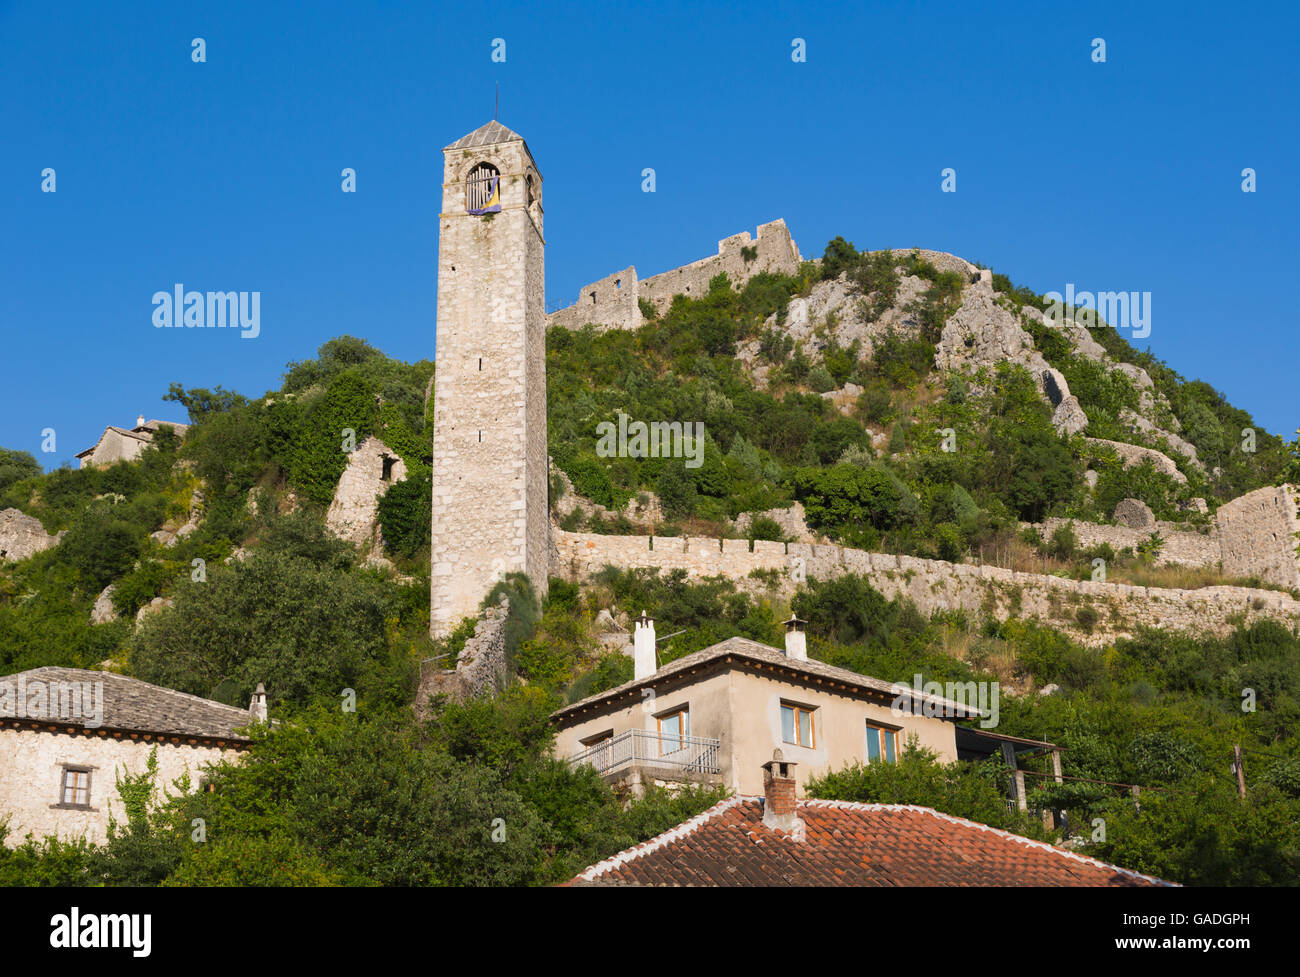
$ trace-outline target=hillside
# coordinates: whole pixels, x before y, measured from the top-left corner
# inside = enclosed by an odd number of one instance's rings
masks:
[[[811,543],[1094,581],[1098,559],[1113,581],[1185,590],[1234,585],[1255,588],[1216,635],[1126,620],[1106,631],[1080,607],[1063,621],[919,604],[867,573],[778,585],[775,572],[736,579],[624,568],[601,569],[579,580],[555,574],[544,602],[513,576],[489,598],[512,604],[507,649],[513,684],[498,699],[436,710],[430,726],[411,725],[422,662],[453,660],[474,628],[471,618],[445,643],[428,638],[432,362],[400,363],[361,340],[343,336],[287,367],[282,386],[258,398],[171,386],[193,423],[182,440],[164,428],[136,462],[43,474],[29,455],[0,452],[0,508],[34,517],[52,538],[18,561],[0,563],[0,675],[48,664],[119,670],[182,691],[240,705],[264,682],[281,715],[301,717],[305,732],[254,748],[254,762],[224,774],[226,823],[239,824],[237,844],[197,859],[178,848],[145,881],[229,879],[246,851],[276,850],[303,880],[427,884],[437,879],[398,863],[368,829],[311,812],[306,769],[351,797],[447,777],[457,804],[490,795],[514,812],[522,834],[506,868],[456,867],[453,839],[427,843],[442,881],[547,882],[676,822],[713,796],[654,797],[623,812],[605,786],[548,759],[546,716],[557,705],[623,682],[631,674],[622,649],[630,616],[648,609],[666,634],[682,633],[661,650],[661,662],[736,634],[775,643],[791,610],[810,621],[810,654],[883,679],[998,679],[1006,693],[1002,732],[1062,743],[1067,773],[1082,780],[1042,789],[1034,803],[1068,808],[1076,825],[1103,815],[1112,826],[1107,840],[1081,842],[1100,857],[1179,881],[1208,883],[1293,883],[1300,877],[1300,638],[1269,602],[1300,598],[1284,580],[1170,559],[1170,540],[1223,532],[1217,519],[1234,499],[1300,477],[1300,446],[1257,430],[1253,451],[1242,450],[1250,418],[1204,383],[1187,381],[1110,327],[1050,326],[1044,300],[1001,276],[935,252],[859,252],[839,237],[794,275],[760,271],[738,287],[716,276],[703,296],[643,304],[639,329],[553,327],[546,336],[552,517],[558,530],[604,534]],[[1035,824],[1006,811],[995,772],[938,770],[919,759],[908,783],[876,774],[822,784],[826,796],[909,800],[907,789],[935,791],[932,804],[1037,837]],[[384,485],[375,525],[338,539],[339,486],[354,457],[346,451],[374,437],[401,462],[405,476]],[[703,437],[673,458],[603,450],[599,424],[702,424]],[[1126,550],[1098,530],[1138,499],[1153,520]],[[258,821],[257,777],[270,778],[296,799],[269,827]],[[433,810],[376,806],[372,823],[404,837]],[[1249,805],[1224,772],[1234,744],[1248,751]],[[1152,788],[1136,812],[1116,783]],[[339,690],[355,690],[356,716],[338,717]],[[1254,711],[1242,711],[1243,689],[1255,690]]]

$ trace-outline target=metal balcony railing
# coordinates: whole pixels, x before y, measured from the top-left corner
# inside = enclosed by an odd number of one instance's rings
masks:
[[[716,738],[675,735],[635,729],[629,730],[591,746],[568,760],[571,766],[589,764],[603,776],[625,768],[640,765],[666,768],[694,774],[719,774],[718,760],[720,741]]]

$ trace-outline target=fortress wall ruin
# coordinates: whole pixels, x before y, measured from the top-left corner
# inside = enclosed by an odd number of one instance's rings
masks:
[[[590,322],[602,328],[635,329],[641,325],[642,319],[638,301],[639,287],[635,266],[629,266],[583,288],[576,303],[549,315],[547,325],[576,330]]]
[[[1297,516],[1300,491],[1295,485],[1257,489],[1219,507],[1212,526],[1207,533],[1189,532],[1170,522],[1157,522],[1154,528],[1165,542],[1155,562],[1161,565],[1220,567],[1225,576],[1240,578],[1256,577],[1270,584],[1300,590],[1300,557],[1296,550],[1300,532],[1300,520]],[[1045,541],[1060,526],[1071,522],[1078,547],[1084,549],[1107,542],[1117,551],[1126,547],[1135,549],[1151,535],[1151,530],[1054,518],[1032,526]]]
[[[1220,541],[1216,529],[1204,534],[1184,530],[1174,523],[1157,522],[1154,528],[1164,542],[1156,560],[1157,565],[1173,565],[1215,567],[1221,560]],[[1058,527],[1068,524],[1072,525],[1077,547],[1083,550],[1108,543],[1117,553],[1126,547],[1136,551],[1139,545],[1150,537],[1152,530],[1086,522],[1060,518],[1051,518],[1040,524],[1031,525],[1044,540],[1049,540]]]
[[[759,226],[754,239],[747,230],[718,241],[718,253],[671,270],[638,281],[634,265],[581,288],[578,302],[548,315],[547,325],[578,329],[589,323],[603,329],[614,328],[633,329],[642,323],[639,300],[646,299],[660,312],[666,311],[676,293],[697,298],[707,293],[709,280],[724,271],[735,287],[740,287],[760,272],[795,274],[803,260],[782,218]],[[755,248],[756,255],[747,262],[743,253],[746,248]]]
[[[1230,632],[1238,623],[1271,617],[1294,629],[1300,626],[1300,602],[1280,592],[1238,587],[1212,587],[1189,590],[1147,588],[1122,584],[1072,580],[1003,569],[868,552],[826,544],[786,544],[756,541],[752,553],[746,540],[597,535],[552,529],[552,575],[583,583],[608,565],[626,568],[684,569],[691,578],[723,575],[755,594],[769,593],[788,598],[806,577],[826,579],[852,572],[866,575],[885,596],[908,598],[926,615],[937,609],[961,608],[973,617],[1016,617],[1034,619],[1067,632],[1085,644],[1096,645],[1131,634],[1137,621],[1159,629],[1221,635]],[[754,570],[773,571],[774,592],[765,580],[748,576]]]
[[[1300,588],[1300,565],[1296,551],[1300,522],[1296,515],[1300,488],[1293,485],[1256,489],[1218,508],[1216,516],[1224,573],[1234,576],[1257,576],[1272,583],[1291,588]]]

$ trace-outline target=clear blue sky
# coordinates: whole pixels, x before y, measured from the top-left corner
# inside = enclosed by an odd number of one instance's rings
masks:
[[[433,358],[441,148],[492,117],[494,84],[501,83],[500,120],[526,137],[545,178],[548,305],[575,300],[579,286],[633,262],[643,277],[714,252],[717,239],[784,216],[806,257],[840,233],[862,248],[917,246],[958,253],[1042,291],[1077,288],[1152,292],[1151,348],[1187,377],[1207,379],[1268,429],[1289,437],[1300,422],[1296,407],[1297,111],[1300,17],[1294,4],[1011,4],[941,3],[563,5],[530,3],[0,3],[0,311],[3,327],[0,445],[32,451],[49,467],[92,445],[105,424],[130,424],[138,413],[184,421],[183,409],[159,400],[170,383],[234,388],[253,397],[277,386],[283,367],[337,334],[356,334],[403,359]],[[261,291],[261,336],[243,341],[236,332],[154,329],[151,296],[180,282],[188,288]],[[57,430],[58,452],[39,454],[42,428]],[[356,168],[358,193],[340,192],[342,168]],[[1258,193],[1241,193],[1242,168],[1258,171]],[[940,193],[942,168],[957,170],[957,193]],[[206,39],[207,63],[191,62],[191,38]],[[657,193],[641,192],[642,168],[656,168]],[[791,61],[792,38],[806,39],[807,63]],[[1092,38],[1105,38],[1107,63],[1090,60]],[[56,169],[57,193],[40,192],[44,168]],[[506,63],[491,62],[492,38],[506,39]]]

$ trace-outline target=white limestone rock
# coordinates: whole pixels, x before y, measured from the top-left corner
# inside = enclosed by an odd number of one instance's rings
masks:
[[[116,587],[110,584],[101,592],[92,608],[90,618],[92,624],[101,624],[110,623],[118,619],[118,615],[112,601],[112,597]]]
[[[64,532],[53,535],[47,534],[40,520],[26,515],[16,508],[10,508],[0,511],[0,560],[21,561],[55,546],[62,539]]]

